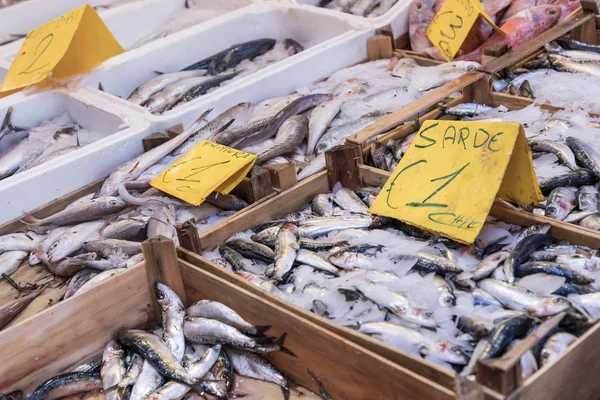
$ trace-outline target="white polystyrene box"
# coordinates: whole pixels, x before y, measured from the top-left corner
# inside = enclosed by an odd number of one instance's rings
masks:
[[[335,17],[319,11],[298,8],[270,2],[255,4],[222,17],[172,35],[150,44],[108,60],[85,78],[82,84],[97,95],[108,101],[133,109],[154,123],[164,126],[192,107],[196,108],[228,90],[235,90],[242,87],[255,76],[273,73],[304,59],[336,42],[340,38],[353,32],[354,26],[343,19]],[[177,71],[233,45],[255,39],[270,38],[281,40],[290,37],[306,46],[305,51],[268,66],[260,71],[234,81],[190,102],[158,116],[153,116],[144,108],[117,97],[126,98],[139,85],[156,76],[156,71],[165,72]],[[100,82],[106,93],[96,90]],[[322,68],[306,64],[307,68]],[[302,74],[312,71],[298,71]],[[333,59],[326,63],[337,61]],[[286,80],[294,77],[288,76]]]
[[[20,216],[23,211],[30,211],[106,176],[118,166],[143,152],[142,139],[150,134],[150,124],[142,119],[125,115],[119,110],[103,104],[93,104],[78,94],[64,91],[50,91],[28,96],[22,93],[10,96],[0,100],[0,114],[3,118],[9,107],[13,107],[12,121],[15,125],[25,127],[35,127],[46,121],[59,116],[67,112],[73,120],[83,127],[104,134],[103,138],[68,154],[7,178],[0,181],[0,224]]]

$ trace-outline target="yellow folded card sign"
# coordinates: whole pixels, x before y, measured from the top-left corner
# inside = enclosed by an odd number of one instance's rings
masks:
[[[41,82],[49,78],[59,80],[89,72],[94,67],[107,59],[125,51],[114,37],[95,10],[90,5],[84,5],[38,27],[29,32],[25,38],[21,48],[0,86],[0,92],[13,92]]]
[[[444,121],[426,121],[369,210],[373,214],[391,217],[430,231],[434,231],[463,243],[473,243],[486,219],[496,196],[523,205],[534,205],[543,199],[533,167],[531,154],[522,125],[516,123]]]
[[[447,61],[452,61],[480,16],[484,19],[498,32],[503,33],[501,29],[497,27],[485,11],[482,3],[478,0],[447,0],[439,10],[427,29],[426,34],[432,44],[440,50]]]
[[[167,168],[151,181],[151,185],[156,188],[195,206],[199,205],[214,191],[224,194],[228,194],[232,190],[244,179],[256,161],[257,156],[206,140],[199,143],[191,150]]]

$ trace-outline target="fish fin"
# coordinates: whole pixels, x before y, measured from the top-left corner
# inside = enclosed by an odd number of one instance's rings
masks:
[[[98,90],[104,92],[105,92],[104,86],[103,86],[101,82],[99,82],[98,85]]]
[[[364,298],[364,296],[359,292],[355,290],[348,289],[338,288],[338,292],[344,295],[346,301],[356,301]]]
[[[156,74],[159,75],[163,75],[164,73],[165,72],[158,71],[154,70],[156,71],[152,71]]]
[[[220,133],[224,131],[230,127],[228,126],[230,126],[235,122],[235,118],[233,118],[230,120],[219,129],[217,133]]]
[[[263,333],[269,330],[272,326],[270,325],[256,325],[255,328],[257,332],[262,333]]]
[[[36,218],[32,215],[25,211],[23,211],[23,215],[20,219],[20,221],[27,225],[33,225],[35,226],[40,225],[40,220]]]
[[[283,352],[284,353],[296,358],[297,356],[295,353],[288,348],[284,346],[284,344],[286,339],[287,333],[284,332],[275,342],[275,344],[279,347],[279,351]]]
[[[13,132],[15,132],[26,131],[27,129],[13,125],[10,121],[12,116],[13,109],[11,105],[7,111],[7,112],[3,121],[0,131],[1,132],[7,129]]]
[[[281,389],[283,394],[284,400],[289,400],[290,396],[290,391],[289,387],[285,386],[280,386]]]
[[[185,0],[185,8],[187,9],[191,8],[189,2],[189,0]]]

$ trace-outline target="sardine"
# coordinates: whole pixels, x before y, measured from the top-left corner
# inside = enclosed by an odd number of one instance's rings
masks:
[[[580,168],[579,170],[556,176],[540,180],[538,183],[543,194],[548,194],[552,190],[559,187],[579,187],[583,185],[588,185],[596,183],[596,176],[591,172]]]
[[[166,343],[157,336],[148,332],[137,330],[129,330],[119,334],[119,341],[125,345],[132,348],[142,355],[149,362],[164,376],[171,379],[192,385],[196,380],[189,376],[187,372],[177,361],[171,352]]]
[[[571,304],[566,300],[556,297],[546,297],[538,296],[528,291],[494,279],[486,279],[478,282],[478,286],[490,294],[504,305],[516,311],[524,311],[537,317],[543,317],[556,314],[569,309]]]
[[[574,137],[567,137],[566,143],[573,151],[577,159],[583,166],[591,171],[596,177],[596,178],[600,178],[600,158],[597,153],[595,149],[590,146],[586,143]]]
[[[345,188],[340,188],[334,195],[334,200],[339,206],[348,211],[355,213],[364,214],[368,214],[368,208],[364,203],[352,190]]]
[[[285,275],[290,271],[296,258],[296,255],[299,248],[299,243],[300,235],[298,227],[290,223],[287,223],[282,226],[277,235],[277,240],[275,246],[275,258],[274,267],[270,277],[276,281],[281,281]]]
[[[258,355],[231,347],[227,347],[225,350],[231,361],[233,367],[238,374],[263,381],[273,383],[279,385],[285,393],[289,393],[289,384],[287,380],[276,368],[272,366],[270,362]]]
[[[242,333],[235,328],[227,324],[217,320],[198,317],[187,317],[184,323],[184,333],[187,341],[192,343],[207,344],[227,344],[239,347],[254,349],[259,349],[261,348],[254,339]]]
[[[451,260],[447,258],[434,255],[429,253],[423,252],[417,252],[418,259],[416,263],[413,267],[414,269],[427,272],[434,272],[442,274],[460,274],[464,270]]]
[[[201,69],[207,69],[211,75],[220,73],[230,68],[233,68],[243,61],[247,59],[251,60],[265,53],[274,47],[276,40],[272,39],[258,39],[234,45],[229,48],[193,64],[183,69],[182,71],[187,71]]]
[[[582,275],[577,271],[572,269],[567,265],[549,261],[533,261],[521,264],[516,267],[515,273],[517,277],[522,277],[538,273],[542,273],[564,277],[569,282],[580,284],[588,284],[593,281]]]
[[[233,327],[242,332],[252,335],[256,335],[269,329],[269,326],[256,326],[248,322],[236,312],[232,309],[216,301],[205,300],[201,300],[191,305],[187,310],[187,315],[190,317],[197,317],[217,320]]]
[[[544,366],[551,363],[557,359],[560,355],[566,351],[567,347],[574,343],[578,339],[577,336],[571,334],[566,332],[559,332],[551,336],[545,343],[541,351],[540,356],[540,366]]]
[[[342,101],[335,99],[322,103],[313,109],[310,118],[308,128],[309,130],[307,142],[306,155],[312,155],[317,144],[331,122],[339,112],[342,105]]]
[[[155,367],[146,359],[143,364],[141,372],[132,389],[130,397],[131,400],[145,400],[154,392],[163,385],[165,380]]]
[[[197,70],[178,72],[174,73],[160,74],[154,78],[147,81],[135,89],[127,100],[137,105],[141,105],[146,101],[154,94],[160,91],[169,85],[181,80],[206,75],[207,70],[195,69]]]
[[[183,322],[185,315],[185,309],[180,299],[174,291],[164,284],[157,282],[155,286],[156,297],[162,309],[162,321],[163,339],[169,349],[179,364],[182,362],[185,349],[185,338],[183,334]]]
[[[297,252],[295,262],[302,264],[307,265],[316,269],[327,272],[331,274],[338,275],[338,270],[336,267],[316,253],[312,251],[304,249],[299,249]]]
[[[577,191],[575,188],[567,187],[558,187],[560,188],[553,189],[549,196],[545,210],[545,215],[553,219],[562,220],[577,206]]]
[[[246,257],[255,258],[269,262],[273,262],[275,258],[275,253],[272,249],[267,246],[251,241],[240,239],[234,239],[229,241],[225,243]]]
[[[549,140],[540,140],[536,141],[529,141],[530,146],[532,151],[545,152],[555,154],[559,159],[562,163],[572,170],[575,171],[579,169],[577,165],[575,156],[569,147],[565,144]]]
[[[299,146],[305,138],[308,132],[308,121],[306,117],[302,115],[296,115],[291,117],[282,124],[278,131],[272,146],[258,155],[256,162],[259,165],[275,157],[291,152]]]
[[[102,380],[103,389],[106,396],[107,400],[117,400],[121,397],[117,392],[118,388],[117,385],[123,378],[125,373],[124,358],[124,351],[120,344],[113,340],[111,340],[107,345],[103,353],[102,360],[101,376]]]
[[[481,357],[483,359],[495,358],[501,356],[513,340],[527,331],[532,321],[530,317],[526,316],[515,316],[504,321],[499,324],[488,337],[489,346]]]
[[[552,244],[552,239],[548,234],[537,233],[525,237],[518,243],[504,263],[503,268],[504,273],[509,284],[513,284],[515,281],[515,269],[526,260],[533,252],[542,247]]]
[[[319,194],[314,197],[311,203],[312,208],[313,212],[324,217],[331,217],[333,213],[333,201],[331,197],[327,195],[323,194]]]
[[[599,192],[597,188],[593,186],[581,186],[578,191],[578,206],[581,211],[598,211]]]
[[[487,257],[483,260],[470,272],[473,280],[478,281],[487,277],[505,260],[509,257],[510,253],[506,251],[501,251]]]
[[[102,389],[102,381],[99,373],[73,372],[55,376],[47,380],[37,387],[28,399],[35,400],[51,400],[79,393]]]

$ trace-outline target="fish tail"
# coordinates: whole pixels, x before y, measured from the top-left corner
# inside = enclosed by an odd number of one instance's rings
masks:
[[[36,218],[32,215],[25,211],[23,211],[23,215],[20,220],[22,222],[27,225],[31,225],[38,226],[40,225],[40,220]]]
[[[293,357],[297,357],[295,353],[288,348],[284,346],[285,341],[286,339],[287,333],[284,332],[275,342],[275,344],[279,347],[279,351],[280,351]]]
[[[258,333],[263,333],[269,330],[272,326],[270,325],[256,325],[255,328]]]

